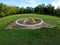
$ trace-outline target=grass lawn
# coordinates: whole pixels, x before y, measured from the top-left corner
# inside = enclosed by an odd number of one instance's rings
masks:
[[[60,45],[60,18],[52,16],[45,15],[35,14],[19,14],[17,15],[9,16],[1,18],[0,19],[0,45]],[[24,29],[26,30],[18,29],[9,29],[11,30],[5,29],[5,26],[11,22],[15,21],[17,19],[23,17],[38,17],[43,19],[43,20],[55,25],[57,27],[53,28],[48,28],[42,29],[30,30],[26,29],[28,30]]]

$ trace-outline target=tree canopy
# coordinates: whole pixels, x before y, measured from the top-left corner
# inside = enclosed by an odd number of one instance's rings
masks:
[[[60,10],[59,6],[57,9],[53,8],[55,7],[50,4],[46,5],[44,4],[36,6],[35,8],[29,7],[24,8],[24,7],[11,6],[6,5],[2,3],[0,3],[0,17],[2,17],[15,14],[16,14],[29,13],[35,13],[42,14],[46,14],[56,16],[60,16]]]

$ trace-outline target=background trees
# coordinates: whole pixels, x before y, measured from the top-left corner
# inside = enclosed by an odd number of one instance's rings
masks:
[[[35,10],[31,7],[26,7],[25,9],[25,13],[33,13],[34,11]]]
[[[52,15],[54,14],[54,6],[53,6],[50,4],[46,6],[47,12],[45,13]]]
[[[0,3],[0,17],[2,17],[15,14],[16,14],[29,13],[33,13],[46,14],[56,16],[60,16],[60,10],[59,6],[57,9],[53,8],[55,7],[50,4],[46,5],[44,4],[36,6],[35,8],[29,7],[24,8],[24,7],[11,6],[8,6],[2,3]]]
[[[34,8],[35,13],[45,14],[44,13],[45,4],[41,4],[43,5],[38,5],[38,6]]]
[[[60,9],[59,6],[56,10],[55,8],[55,14],[56,16],[60,16]]]
[[[21,13],[19,12],[20,8],[15,6],[8,6],[2,3],[0,3],[0,17],[8,16],[9,15],[16,14]]]
[[[6,5],[5,6],[2,2],[0,5],[0,17],[2,17],[6,15],[5,13]]]

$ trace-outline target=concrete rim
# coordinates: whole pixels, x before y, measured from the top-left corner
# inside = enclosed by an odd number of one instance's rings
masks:
[[[39,18],[34,18],[37,19],[41,20],[41,22],[36,24],[30,25],[26,25],[18,23],[18,21],[21,19],[25,19],[23,18],[18,18],[20,19],[16,20],[16,24],[20,26],[33,26],[42,25],[43,24],[43,20]]]

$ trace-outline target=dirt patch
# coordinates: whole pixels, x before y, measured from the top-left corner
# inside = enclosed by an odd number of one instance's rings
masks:
[[[20,29],[35,29],[39,28],[37,29],[41,28],[39,29],[44,28],[52,28],[56,26],[51,24],[50,24],[46,22],[45,21],[42,25],[38,26],[40,25],[33,27],[21,26],[17,25],[16,22],[13,22],[11,23],[5,26],[7,27],[4,28],[9,29],[17,28]]]

